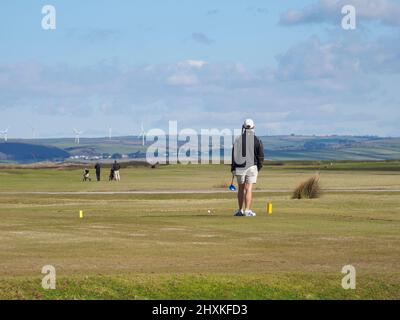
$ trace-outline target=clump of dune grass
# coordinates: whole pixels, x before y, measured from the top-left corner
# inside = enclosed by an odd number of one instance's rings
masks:
[[[318,198],[320,197],[322,192],[321,191],[319,175],[317,174],[305,181],[299,184],[294,191],[292,197],[292,199],[313,199]]]

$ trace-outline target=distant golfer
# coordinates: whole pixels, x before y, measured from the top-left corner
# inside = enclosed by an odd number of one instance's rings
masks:
[[[101,167],[100,163],[97,162],[95,166],[96,174],[97,181],[100,181],[101,177]]]
[[[114,171],[114,177],[116,181],[120,181],[120,164],[115,160],[113,165],[112,168]]]
[[[233,146],[231,172],[237,177],[238,185],[238,203],[239,207],[234,216],[257,216],[252,210],[252,192],[253,186],[257,181],[258,173],[262,168],[264,160],[264,153],[262,141],[255,135],[254,130],[255,126],[253,120],[247,118],[242,127],[242,135],[236,139]]]

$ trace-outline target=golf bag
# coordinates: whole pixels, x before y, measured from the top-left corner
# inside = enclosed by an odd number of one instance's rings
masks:
[[[83,173],[83,180],[82,180],[83,182],[87,181],[91,181],[90,174],[88,169],[85,169]]]
[[[109,181],[111,181],[115,180],[115,172],[113,168],[111,168],[109,177]]]

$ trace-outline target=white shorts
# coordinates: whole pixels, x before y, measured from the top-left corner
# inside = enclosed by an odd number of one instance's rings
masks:
[[[244,183],[251,184],[257,184],[258,170],[257,166],[254,165],[246,169],[238,168],[235,171],[235,176],[236,174],[238,184],[246,184]]]

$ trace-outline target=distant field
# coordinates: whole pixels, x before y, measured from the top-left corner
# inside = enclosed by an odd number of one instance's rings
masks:
[[[122,183],[101,182],[81,183],[81,169],[0,169],[0,298],[11,299],[119,299],[337,299],[400,299],[400,191],[400,175],[397,162],[367,163],[271,163],[262,172],[255,196],[254,210],[259,214],[253,219],[232,217],[232,213],[236,207],[235,194],[225,192],[230,176],[228,166],[163,166],[156,169],[141,167],[122,169]],[[354,189],[354,191],[326,191],[321,199],[303,201],[291,200],[289,190],[319,169],[324,189]],[[130,190],[157,191],[153,194],[19,194],[34,191],[126,191]],[[57,272],[57,289],[51,292],[41,289],[41,267],[48,264],[55,265]],[[341,268],[348,263],[357,268],[357,290],[344,291],[341,287]],[[274,203],[274,214],[265,214],[265,205],[269,200]],[[194,192],[185,194],[157,193],[180,190]],[[78,210],[84,210],[85,219],[78,219]],[[216,191],[205,195],[199,191]],[[372,189],[383,192],[362,191]],[[263,189],[276,190],[267,193]]]
[[[14,169],[0,170],[0,176],[2,180],[0,191],[32,192],[37,191],[163,191],[190,190],[217,190],[226,191],[231,178],[230,167],[225,165],[179,165],[161,166],[155,169],[145,166],[139,166],[131,168],[121,168],[122,181],[118,183],[108,181],[109,166],[102,171],[102,182],[82,183],[82,172],[85,165],[81,168],[47,169]],[[302,180],[317,172],[321,174],[323,188],[351,188],[366,189],[370,188],[387,189],[400,189],[400,162],[396,161],[386,162],[331,162],[320,163],[316,162],[296,162],[282,163],[278,162],[267,164],[261,172],[257,190],[268,189],[282,190],[293,189]],[[91,178],[95,180],[94,171],[91,167]]]
[[[278,161],[309,160],[342,160],[359,161],[368,160],[372,161],[383,160],[393,160],[400,159],[400,138],[392,137],[354,136],[310,136],[286,135],[284,136],[261,136],[265,149],[266,159]],[[148,136],[147,146],[142,146],[142,140],[135,136],[126,136],[124,137],[113,137],[110,141],[108,137],[98,138],[89,138],[81,137],[79,146],[74,143],[74,137],[66,138],[42,139],[26,139],[10,140],[8,145],[0,141],[0,163],[13,160],[23,163],[41,161],[45,159],[51,160],[56,158],[49,153],[46,159],[46,153],[42,154],[43,158],[37,159],[37,152],[33,151],[23,155],[23,157],[10,147],[11,142],[31,144],[38,146],[51,146],[59,148],[74,156],[101,156],[105,153],[111,155],[116,153],[128,155],[133,153],[137,159],[137,152],[142,153],[141,157],[153,140]],[[214,146],[215,153],[218,154],[219,146]],[[25,145],[21,151],[23,154],[27,147]]]

